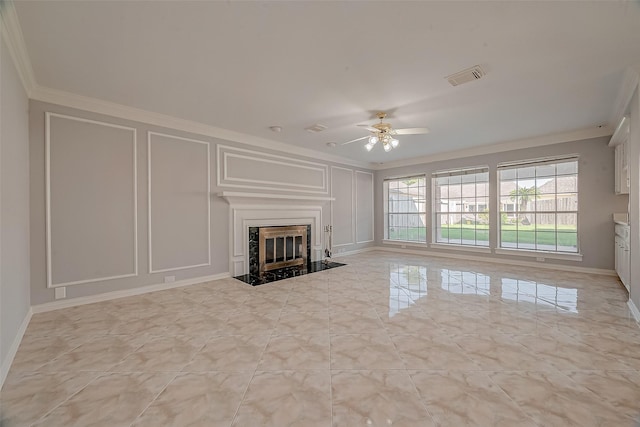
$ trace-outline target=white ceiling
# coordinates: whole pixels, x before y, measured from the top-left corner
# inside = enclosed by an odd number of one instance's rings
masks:
[[[365,162],[387,162],[608,124],[626,68],[640,63],[640,1],[563,2],[249,2],[125,1],[20,1],[15,4],[37,85],[100,99]],[[325,143],[346,141],[367,134],[355,125],[374,122],[373,113],[379,109],[392,112],[390,121],[396,127],[430,127],[431,134],[401,137],[399,148],[385,154],[379,146],[369,153],[363,149],[364,142],[330,148]],[[444,77],[479,63],[488,72],[484,79],[453,88]],[[329,128],[315,135],[303,129],[318,123]],[[282,133],[273,133],[268,126],[282,126]]]

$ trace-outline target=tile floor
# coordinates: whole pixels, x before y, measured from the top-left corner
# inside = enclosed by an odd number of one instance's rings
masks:
[[[342,258],[349,266],[255,287],[230,279],[34,315],[0,396],[1,426],[7,426],[328,426],[633,426],[640,413],[640,330],[626,307],[627,294],[617,278],[392,254],[383,251]]]

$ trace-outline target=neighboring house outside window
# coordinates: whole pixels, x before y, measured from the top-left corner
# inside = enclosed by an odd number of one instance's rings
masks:
[[[384,198],[385,240],[391,240],[426,243],[426,179],[424,175],[415,176],[384,180]]]
[[[432,174],[435,229],[433,239],[434,243],[440,243],[473,246],[489,246],[489,167],[477,167],[472,169],[440,171]]]
[[[568,158],[532,160],[524,162],[498,165],[498,171],[500,207],[499,238],[501,248],[568,253],[578,253],[578,161],[576,155]]]

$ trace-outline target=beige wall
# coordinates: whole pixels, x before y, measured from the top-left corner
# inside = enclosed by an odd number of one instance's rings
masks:
[[[339,253],[369,246],[374,242],[354,243],[357,236],[368,238],[373,227],[373,210],[365,207],[371,204],[373,175],[368,171],[218,139],[116,118],[32,100],[30,104],[31,224],[31,304],[41,304],[55,300],[53,286],[66,286],[67,299],[164,283],[166,276],[175,276],[175,281],[219,275],[230,272],[230,220],[228,202],[216,195],[222,191],[279,194],[290,196],[330,197],[336,192],[336,202],[317,202],[321,207],[322,226],[330,223],[332,209],[339,213],[341,222],[355,224],[357,214],[359,226],[350,231],[355,240],[339,248]],[[331,166],[346,168],[349,172],[338,177],[332,186]],[[51,190],[48,211],[46,184]],[[324,235],[320,232],[318,243],[323,244]],[[52,236],[47,239],[47,222]],[[50,166],[47,170],[47,144]],[[342,188],[354,190],[343,194]]]
[[[428,179],[434,171],[479,166],[489,166],[490,176],[490,206],[494,208],[490,216],[490,224],[497,224],[496,208],[497,204],[497,163],[571,154],[579,154],[579,245],[583,258],[581,262],[557,260],[546,257],[544,264],[559,264],[579,267],[614,270],[614,228],[612,217],[613,212],[625,212],[627,207],[625,199],[614,194],[614,150],[607,146],[608,137],[538,147],[508,151],[492,154],[441,161],[406,167],[383,170],[376,173],[376,243],[382,246],[383,226],[383,206],[382,183],[385,178],[406,176],[414,174],[426,174]],[[471,255],[534,262],[535,258],[527,257],[477,253]],[[433,221],[432,214],[427,214],[428,240],[432,241]],[[497,240],[497,230],[494,226],[490,232],[490,246],[495,249]],[[465,252],[429,248],[429,251],[453,254],[469,254]],[[431,186],[427,184],[427,200],[431,200]],[[427,210],[431,212],[431,204]]]
[[[27,315],[30,307],[29,290],[30,274],[29,263],[29,162],[28,119],[28,99],[3,39],[0,49],[0,198],[0,233],[1,237],[0,258],[0,361],[2,369],[0,373],[0,387],[9,368],[8,364],[11,350],[15,350],[21,326]]]

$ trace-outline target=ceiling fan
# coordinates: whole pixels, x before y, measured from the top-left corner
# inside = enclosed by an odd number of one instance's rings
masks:
[[[404,135],[425,134],[429,132],[429,128],[411,128],[395,129],[388,123],[383,122],[387,114],[384,112],[380,112],[376,114],[380,122],[372,125],[357,125],[368,130],[372,134],[342,143],[341,145],[345,145],[362,140],[369,139],[365,147],[367,151],[371,151],[378,142],[381,142],[385,151],[388,152],[399,145],[399,141],[393,136],[400,135]]]

